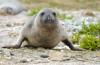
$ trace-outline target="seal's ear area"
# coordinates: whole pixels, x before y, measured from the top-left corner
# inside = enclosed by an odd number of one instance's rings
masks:
[[[83,51],[83,49],[77,48],[75,48],[71,42],[67,39],[66,39],[62,41],[64,44],[68,46],[71,50],[76,51]]]

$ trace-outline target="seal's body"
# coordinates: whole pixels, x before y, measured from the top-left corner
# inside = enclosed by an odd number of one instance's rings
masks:
[[[23,41],[27,41],[27,42],[29,46],[38,47],[51,48],[55,47],[58,43],[62,41],[63,42],[67,45],[68,45],[71,50],[79,50],[81,49],[76,49],[69,40],[67,35],[66,30],[63,25],[62,25],[60,21],[58,21],[56,13],[51,9],[47,8],[48,9],[44,9],[39,12],[34,18],[33,16],[33,19],[25,25],[18,39],[18,43],[16,45],[10,46],[5,46],[8,48],[10,47],[17,48],[21,47]]]

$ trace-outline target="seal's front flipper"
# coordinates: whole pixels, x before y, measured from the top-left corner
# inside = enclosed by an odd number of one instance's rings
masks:
[[[76,51],[83,51],[83,49],[77,48],[74,47],[72,43],[72,42],[67,39],[66,39],[62,41],[64,44],[68,46],[71,50]]]

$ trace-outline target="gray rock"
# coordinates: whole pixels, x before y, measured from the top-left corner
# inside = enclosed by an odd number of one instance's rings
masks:
[[[48,58],[49,56],[45,54],[46,55],[40,55],[40,57],[44,58]]]
[[[6,3],[4,3],[0,5],[0,14],[5,15],[9,14],[10,15],[15,15],[22,12],[23,11],[25,11],[25,9],[21,4],[16,2],[17,3],[10,2],[12,3],[8,2]]]

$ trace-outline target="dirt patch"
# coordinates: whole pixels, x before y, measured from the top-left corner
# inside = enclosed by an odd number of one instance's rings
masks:
[[[21,48],[19,49],[0,49],[0,65],[52,65],[50,64],[59,65],[74,65],[72,64],[77,65],[99,65],[100,63],[100,52],[96,51],[92,51],[94,52],[90,51],[72,51],[65,49],[62,50],[62,49],[57,50],[53,49],[52,50],[48,49],[38,48],[37,49],[31,48]],[[46,56],[48,57],[42,57],[43,55]]]

